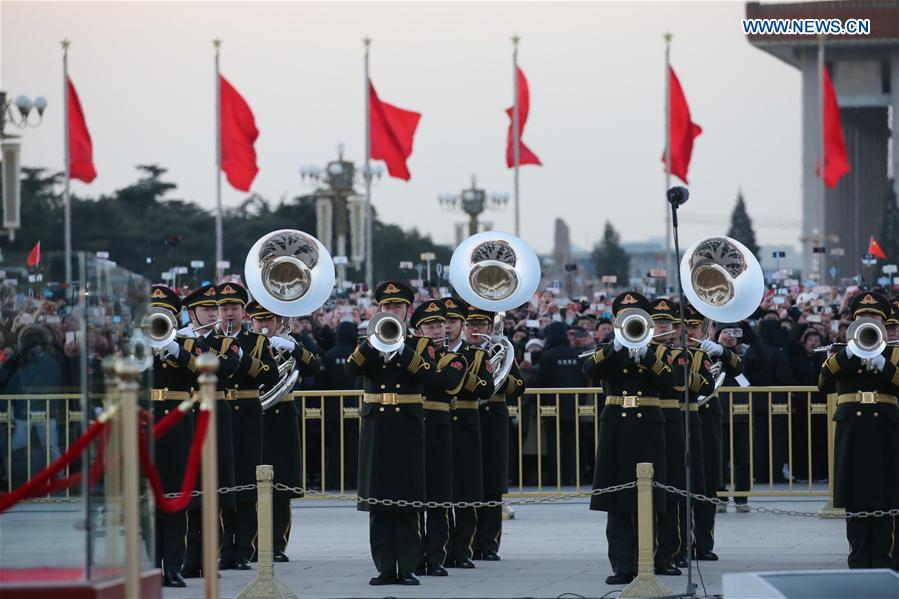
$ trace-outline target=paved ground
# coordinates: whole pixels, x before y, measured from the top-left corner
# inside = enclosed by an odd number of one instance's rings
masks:
[[[610,571],[606,556],[605,515],[587,510],[586,500],[556,504],[516,506],[516,518],[505,523],[500,563],[478,562],[477,570],[451,570],[448,578],[422,577],[421,587],[368,587],[367,580],[375,574],[368,549],[367,515],[345,504],[333,502],[295,501],[293,528],[288,554],[292,562],[274,565],[277,578],[300,597],[558,597],[568,592],[587,597],[599,597],[620,587],[607,587],[603,581]],[[722,558],[720,562],[700,562],[701,573],[693,572],[701,595],[703,580],[707,594],[720,593],[722,573],[744,571],[844,568],[848,549],[842,521],[733,512],[718,515],[716,550]],[[234,597],[256,576],[254,572],[222,572],[221,597]],[[756,500],[753,504],[815,512],[823,505],[823,501]],[[202,581],[193,579],[187,589],[166,589],[166,599],[202,598]],[[660,579],[674,592],[684,592],[686,575]]]

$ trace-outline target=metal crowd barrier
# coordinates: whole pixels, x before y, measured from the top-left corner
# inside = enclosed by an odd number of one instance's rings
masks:
[[[718,496],[737,497],[774,496],[798,497],[802,496],[823,497],[832,496],[833,415],[835,395],[824,399],[814,387],[722,387],[718,393],[723,408],[722,425],[724,460],[723,480],[728,490],[719,491]],[[509,406],[509,495],[524,497],[559,493],[564,488],[589,489],[592,485],[592,474],[599,434],[599,418],[605,401],[601,388],[529,388],[524,395]],[[355,488],[355,469],[357,464],[361,390],[308,390],[293,392],[302,438],[302,462],[308,486],[351,496]],[[0,489],[8,491],[23,483],[25,472],[32,476],[51,462],[51,425],[56,424],[60,452],[64,452],[85,417],[74,407],[81,395],[73,393],[18,396],[0,394]],[[28,427],[24,448],[13,448],[15,425]],[[826,477],[816,479],[813,473],[821,460],[827,461]],[[776,476],[785,468],[788,477],[785,483],[775,484]],[[807,473],[803,483],[796,481],[797,466]],[[32,409],[31,402],[41,402],[42,409]],[[284,402],[270,409],[285,409]],[[43,434],[34,434],[37,427],[43,427]],[[25,415],[15,422],[14,414]]]

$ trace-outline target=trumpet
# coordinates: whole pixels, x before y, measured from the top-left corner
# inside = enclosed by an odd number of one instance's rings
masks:
[[[175,317],[169,310],[162,308],[151,308],[143,318],[140,325],[140,332],[146,339],[147,343],[151,348],[158,349],[164,347],[173,341],[177,334],[177,321]]]
[[[865,361],[880,355],[887,346],[898,345],[899,341],[886,341],[887,336],[885,327],[879,320],[868,317],[858,317],[848,328],[846,334],[847,343],[835,343],[815,348],[813,352],[828,352],[838,347],[848,346],[853,354]]]
[[[619,344],[625,347],[632,358],[637,356],[643,349],[647,347],[654,336],[654,324],[649,313],[641,309],[629,308],[618,313],[613,324],[614,335]]]
[[[406,339],[406,324],[390,312],[379,312],[369,321],[367,338],[370,344],[380,352],[386,362],[390,362],[402,349]]]
[[[597,348],[593,348],[593,349],[582,352],[578,357],[583,358],[589,357],[595,354]],[[675,333],[676,331],[673,330],[665,332],[659,333],[655,333],[652,338],[655,339],[667,336]]]

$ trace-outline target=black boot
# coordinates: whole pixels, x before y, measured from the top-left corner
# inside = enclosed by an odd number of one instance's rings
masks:
[[[179,572],[165,572],[163,582],[163,586],[168,587],[173,587],[182,588],[187,586],[183,578]]]

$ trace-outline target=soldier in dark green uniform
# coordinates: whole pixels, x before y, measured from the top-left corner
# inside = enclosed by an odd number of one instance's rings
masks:
[[[509,464],[509,414],[507,402],[516,403],[525,391],[525,384],[517,365],[513,360],[512,369],[502,385],[489,400],[479,400],[479,409],[483,463],[483,497],[485,501],[501,501],[504,493],[508,492]],[[474,560],[500,561],[499,550],[502,532],[502,506],[477,508],[477,532],[474,549]],[[489,339],[477,335],[491,335],[493,327],[493,312],[484,312],[491,319],[471,318],[466,321],[466,336],[477,346],[486,351],[490,344]]]
[[[899,506],[899,411],[896,404],[899,391],[899,347],[887,346],[880,355],[865,360],[856,355],[849,346],[834,347],[821,369],[818,386],[821,393],[838,393],[837,406],[833,419],[836,424],[834,443],[834,506],[844,508],[849,512],[893,509]],[[894,564],[891,552],[895,545],[894,521],[888,516],[859,518],[853,517],[846,520],[847,537],[850,545],[848,564],[850,568],[892,568]],[[887,299],[877,292],[860,292],[852,300],[850,306],[854,318],[869,317],[882,321],[888,317],[890,309]]]
[[[302,487],[304,482],[299,423],[299,412],[293,399],[291,388],[279,403],[263,413],[263,430],[262,463],[272,465],[274,469],[274,482],[291,487]],[[306,349],[298,339],[276,336],[283,326],[283,317],[274,314],[254,300],[247,305],[246,311],[250,318],[253,331],[266,336],[274,350],[294,359],[297,370],[301,376],[313,376],[321,370],[320,358]],[[278,562],[289,562],[286,552],[291,528],[291,499],[303,496],[293,491],[273,490],[273,561]]]
[[[433,360],[436,356],[429,339],[410,337],[397,354],[388,360],[365,339],[349,357],[346,368],[350,375],[364,377],[364,395],[361,409],[360,454],[358,492],[361,498],[418,501],[425,501],[425,446],[422,389],[430,370],[436,368]],[[372,557],[379,574],[368,582],[372,585],[398,584],[411,585],[421,584],[414,573],[418,561],[421,543],[418,508],[381,505],[361,500],[357,509],[370,512],[370,541]],[[405,322],[414,296],[412,290],[404,283],[388,280],[375,289],[375,298],[383,311],[392,313]]]
[[[723,477],[723,413],[721,401],[716,392],[699,410],[702,425],[703,457],[705,488],[703,494],[709,497],[717,497],[718,492],[724,490]],[[697,502],[694,506],[696,550],[697,559],[710,560],[717,560],[718,556],[714,552],[714,537],[716,505],[708,502]],[[699,348],[711,362],[710,373],[713,377],[713,383],[719,372],[724,372],[726,376],[735,377],[742,374],[742,361],[738,354],[711,339],[702,339]],[[692,306],[687,307],[693,310]]]
[[[185,336],[184,348],[196,356],[204,352],[213,352],[219,358],[219,368],[217,372],[216,411],[216,420],[218,483],[221,488],[234,485],[234,457],[230,403],[225,393],[226,382],[236,371],[240,361],[239,348],[233,345],[233,339],[217,334],[214,324],[218,319],[216,290],[214,285],[208,284],[202,286],[185,296],[182,303],[190,318],[192,325],[179,330],[179,335]],[[188,509],[187,549],[182,570],[183,578],[197,578],[202,576],[202,519],[200,498],[194,498]],[[219,510],[234,509],[234,493],[219,494]],[[224,538],[221,529],[219,538]]]
[[[260,387],[271,388],[278,380],[277,365],[267,337],[241,328],[244,310],[248,300],[247,291],[237,283],[229,282],[216,286],[218,315],[222,322],[219,329],[228,337],[232,337],[240,358],[237,370],[227,382],[227,393],[235,399],[231,400],[235,485],[256,484],[255,467],[261,463],[262,449],[262,409],[259,399]],[[257,532],[256,489],[236,492],[236,507],[232,510],[223,510],[224,535],[222,541],[220,564],[221,569],[249,570],[249,561],[254,557]]]
[[[682,402],[684,391],[684,358],[680,347],[681,327],[685,327],[688,339],[688,366],[689,378],[686,384],[689,394],[689,424],[691,467],[691,492],[702,493],[708,486],[706,482],[705,449],[702,416],[698,403],[698,398],[711,394],[714,389],[714,376],[711,371],[711,362],[704,352],[698,347],[702,337],[702,328],[703,316],[688,303],[684,308],[684,321],[675,321],[674,347],[671,351],[673,368],[677,381],[676,390]],[[694,547],[693,552],[695,559],[715,561],[719,558],[713,553],[700,553],[696,547],[696,515],[697,501],[691,501],[692,514],[686,514],[686,499],[678,496],[680,539],[679,548],[675,555],[677,566],[682,568],[687,566],[686,557],[687,535],[689,530]]]
[[[193,355],[183,348],[183,339],[176,338],[153,355],[153,388],[152,393],[154,420],[159,421],[177,409],[183,401],[190,399],[196,384],[196,365]],[[162,568],[164,573],[163,584],[168,587],[184,587],[185,583],[180,573],[183,564],[186,544],[187,512],[167,513],[156,510],[156,566]],[[187,458],[193,439],[193,418],[190,410],[182,420],[154,443],[154,458],[165,492],[181,492]],[[165,309],[177,317],[181,310],[181,301],[175,291],[163,285],[153,285],[149,299],[151,308]]]
[[[467,341],[460,339],[449,350],[464,357],[468,365],[466,382],[451,403],[453,446],[453,501],[480,501],[484,500],[482,440],[479,411],[479,402],[489,399],[494,393],[493,377],[488,353],[476,346],[481,340],[468,338],[468,331],[479,320],[492,320],[492,314],[469,305],[466,310],[465,330]],[[476,568],[471,559],[474,554],[474,545],[477,529],[477,508],[456,507],[453,511],[453,526],[447,567]]]
[[[615,339],[610,343],[600,345],[584,365],[584,373],[596,383],[601,381],[607,400],[600,416],[599,436],[593,485],[594,489],[603,488],[633,481],[636,477],[636,464],[647,461],[654,465],[654,480],[666,482],[665,419],[660,406],[660,390],[675,384],[674,374],[668,363],[647,346],[633,355]],[[606,532],[613,574],[606,579],[606,585],[628,584],[635,578],[637,569],[637,550],[636,493],[632,488],[614,493],[593,495],[589,509],[608,512]],[[643,296],[631,290],[616,297],[612,305],[613,316],[630,307],[650,312],[650,302]],[[664,495],[656,488],[653,505],[656,511],[665,511]]]
[[[418,335],[429,338],[435,351],[436,368],[430,372],[423,393],[425,432],[426,497],[428,501],[447,502],[452,500],[452,439],[450,409],[451,398],[459,392],[466,379],[466,362],[461,356],[448,352],[446,348],[445,311],[441,300],[430,300],[424,302],[413,311],[411,323]],[[421,514],[423,537],[420,559],[417,573],[435,576],[446,576],[448,571],[444,567],[450,535],[450,517],[448,508],[429,508]]]

